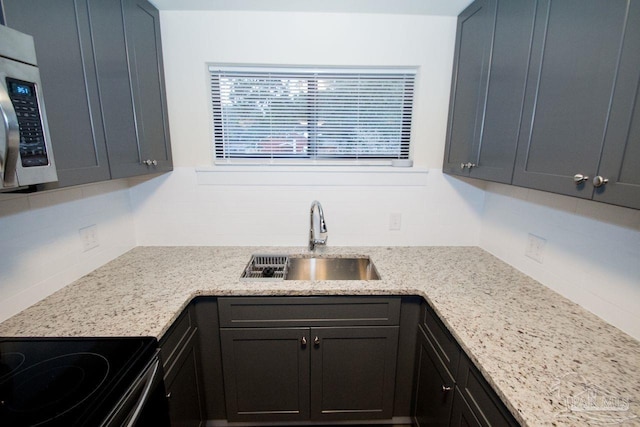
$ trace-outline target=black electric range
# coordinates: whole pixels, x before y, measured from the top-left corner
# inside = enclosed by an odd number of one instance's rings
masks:
[[[169,425],[160,364],[157,355],[157,339],[149,337],[123,338],[0,338],[0,426],[87,426],[120,425],[123,419],[130,420],[134,411],[137,417],[141,415],[141,406],[153,392],[160,400],[160,406],[145,412],[156,412],[154,425]],[[159,376],[160,380],[154,379],[153,390],[150,378]],[[132,413],[115,415],[119,411]],[[135,423],[126,422],[132,425],[144,425]],[[125,403],[127,399],[132,403]]]

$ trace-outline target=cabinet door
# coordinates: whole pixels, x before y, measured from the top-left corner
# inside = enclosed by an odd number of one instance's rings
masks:
[[[120,177],[172,170],[172,161],[166,103],[159,17],[158,10],[145,0],[122,0],[126,48],[128,59],[138,145],[128,145],[117,148],[117,166],[112,170],[113,177]],[[143,164],[147,161],[154,162],[150,164]]]
[[[146,172],[147,166],[141,163],[133,100],[126,45],[122,10],[120,2],[97,0],[87,0],[90,5],[90,13],[98,81],[100,87],[102,115],[104,123],[111,173],[114,178],[119,178]]]
[[[469,405],[458,390],[456,390],[453,405],[451,420],[451,426],[468,427],[483,427],[483,425],[474,414]],[[449,424],[440,424],[444,426]]]
[[[487,427],[494,426],[504,426],[506,427],[519,425],[502,402],[495,392],[467,357],[463,356],[460,361],[457,388],[460,395],[456,394],[455,400],[457,401],[460,396],[466,404],[461,406],[467,406],[475,416],[475,418],[479,425]],[[468,421],[473,419],[469,416],[464,416]],[[452,420],[455,426],[455,419]],[[472,426],[477,424],[470,423]]]
[[[171,427],[197,427],[203,424],[203,406],[199,362],[198,357],[199,351],[196,330],[194,330],[190,337],[182,348],[174,363],[167,370],[165,376],[165,386],[168,398]]]
[[[486,97],[486,93],[491,45],[495,16],[496,0],[477,0],[460,14],[457,26],[456,43],[448,124],[443,170],[448,173],[463,175],[468,175],[469,169],[460,166],[470,162],[474,157],[474,141],[479,140],[483,107]]]
[[[309,418],[309,328],[247,328],[245,329],[224,329],[220,331],[221,337],[222,355],[227,417],[229,421],[301,421]]]
[[[435,348],[422,329],[418,327],[418,340],[416,374],[417,383],[415,393],[415,418],[418,426],[448,426],[451,415],[455,382],[454,378],[436,352]]]
[[[313,349],[311,353],[311,419],[317,420],[384,419],[392,417],[398,340],[398,326],[388,327],[362,327],[312,328],[311,333]]]
[[[624,41],[618,78],[612,105],[611,115],[606,135],[604,148],[598,174],[609,180],[607,184],[595,190],[594,200],[640,209],[640,150],[640,2],[635,1],[630,4],[628,23]]]
[[[6,25],[33,36],[35,44],[47,110],[47,115],[59,181],[45,186],[51,188],[108,180],[110,176],[103,125],[101,119],[99,94],[95,70],[87,1],[62,0],[54,2],[37,0],[2,0]]]
[[[629,0],[541,0],[537,12],[523,118],[513,179],[513,184],[591,199],[593,187],[589,184],[576,185],[573,180],[575,173],[591,176],[597,171],[609,113],[612,93],[617,73]]]
[[[486,100],[478,114],[481,114],[481,125],[478,137],[474,137],[471,162],[477,165],[469,170],[470,177],[506,183],[511,183],[523,106],[527,71],[532,39],[534,18],[537,2],[529,0],[500,0],[497,5],[493,42],[491,51]]]

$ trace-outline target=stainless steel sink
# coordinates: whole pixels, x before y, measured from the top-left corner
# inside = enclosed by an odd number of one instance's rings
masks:
[[[303,257],[289,257],[287,271],[284,278],[286,280],[379,280],[380,277],[371,259],[367,257],[349,258],[311,257],[307,258]]]

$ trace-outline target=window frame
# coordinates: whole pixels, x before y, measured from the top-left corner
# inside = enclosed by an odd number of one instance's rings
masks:
[[[307,66],[251,65],[207,64],[208,78],[210,89],[210,117],[212,129],[211,140],[214,164],[262,165],[267,164],[303,166],[310,165],[343,165],[352,166],[371,165],[378,166],[391,165],[398,161],[406,163],[411,161],[413,150],[413,120],[415,108],[419,67],[413,66],[391,67],[353,67]],[[250,73],[254,72],[279,75],[281,73],[300,73],[316,83],[324,76],[346,75],[352,74],[355,76],[396,75],[399,81],[403,78],[404,90],[401,100],[401,117],[398,128],[400,134],[398,155],[373,156],[371,152],[352,156],[325,156],[307,152],[296,155],[279,154],[271,152],[263,156],[236,156],[225,153],[223,127],[221,122],[222,104],[219,86],[217,97],[214,92],[216,81],[213,77],[225,73]],[[313,147],[313,134],[309,131],[308,146]],[[375,143],[370,146],[375,147]]]

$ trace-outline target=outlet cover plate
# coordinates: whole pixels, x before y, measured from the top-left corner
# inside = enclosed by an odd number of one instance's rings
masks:
[[[547,240],[542,237],[529,233],[525,250],[525,255],[530,258],[539,263],[543,263],[545,248]]]

